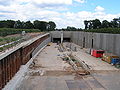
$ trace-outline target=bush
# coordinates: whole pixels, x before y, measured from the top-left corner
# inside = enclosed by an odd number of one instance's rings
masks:
[[[103,28],[99,29],[95,29],[85,30],[85,32],[89,32],[102,33],[109,33],[116,34],[120,34],[120,28]]]
[[[40,32],[40,30],[38,29],[20,29],[8,28],[0,28],[0,36],[5,36],[15,34],[21,34],[23,30],[24,31],[27,33],[30,32],[28,33],[35,32]]]

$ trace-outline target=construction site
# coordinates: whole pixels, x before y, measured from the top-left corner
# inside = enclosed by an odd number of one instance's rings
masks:
[[[35,37],[27,41],[25,41],[13,48],[14,49],[7,50],[7,52],[1,53],[0,58],[0,90],[120,90],[120,58],[119,60],[120,54],[120,46],[119,48],[120,42],[120,35],[118,34],[93,33],[77,31],[50,31],[52,32],[42,34]]]

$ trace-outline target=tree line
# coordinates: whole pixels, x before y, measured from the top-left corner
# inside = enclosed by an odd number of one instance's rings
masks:
[[[103,20],[101,23],[99,19],[91,20],[86,20],[84,21],[85,29],[88,29],[86,30],[90,29],[94,29],[107,28],[120,28],[120,16],[119,18],[115,18],[111,21],[110,22],[106,20]]]
[[[82,29],[81,28],[77,28],[72,26],[67,26],[66,28],[58,29],[55,30],[60,31],[82,31]]]
[[[52,21],[47,22],[45,21],[41,21],[37,20],[33,21],[33,23],[30,21],[26,21],[26,22],[18,20],[17,21],[11,20],[4,20],[0,21],[0,28],[9,28],[22,29],[40,29],[42,31],[48,31],[55,30],[56,26],[56,24]]]

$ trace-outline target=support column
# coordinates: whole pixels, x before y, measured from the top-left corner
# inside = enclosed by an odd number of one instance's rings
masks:
[[[63,43],[63,31],[61,31],[61,43]]]

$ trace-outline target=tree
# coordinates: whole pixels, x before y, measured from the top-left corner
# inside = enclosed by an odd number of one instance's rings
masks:
[[[93,24],[91,19],[89,22],[88,28],[90,29],[93,29]]]
[[[89,25],[89,21],[85,20],[84,22],[85,26],[85,29],[88,29],[89,28],[88,23]]]
[[[23,28],[28,29],[33,29],[34,27],[34,25],[29,21],[25,22],[24,21]]]
[[[46,31],[47,29],[47,24],[48,26],[47,22],[43,21],[41,21],[35,20],[34,22],[34,26],[36,29],[40,29],[42,31]]]
[[[40,21],[39,24],[40,24],[40,28],[38,28],[42,31],[46,31],[47,29],[47,24],[48,26],[47,22],[43,21]]]
[[[119,23],[118,27],[120,28],[120,16],[118,19],[118,25]]]
[[[33,23],[35,29],[39,29],[40,27],[39,21],[37,20],[36,19]]]
[[[118,19],[119,18],[114,18],[112,22],[111,20],[112,26],[113,28],[117,28],[118,26],[118,21],[117,23]]]
[[[67,26],[67,30],[70,31],[75,31],[78,30],[74,27]]]
[[[15,23],[15,21],[11,20],[2,20],[4,21],[0,21],[0,28],[13,28]]]
[[[0,28],[4,28],[5,26],[5,21],[0,21]]]
[[[15,22],[14,27],[14,28],[21,29],[23,28],[23,23],[25,22],[22,22],[19,20]]]
[[[107,20],[103,20],[101,26],[103,28],[108,28],[109,26],[109,22]]]
[[[54,22],[50,21],[48,23],[47,29],[51,31],[51,30],[55,30],[56,26],[56,24]]]
[[[101,28],[101,23],[99,19],[94,19],[96,20],[91,20],[87,21],[87,20],[84,21],[85,27],[85,29],[97,29]]]
[[[96,20],[92,20],[93,28],[93,29],[97,29],[101,28],[101,23],[99,19],[94,19]]]
[[[6,23],[6,28],[14,28],[15,21],[11,20],[7,20]]]

